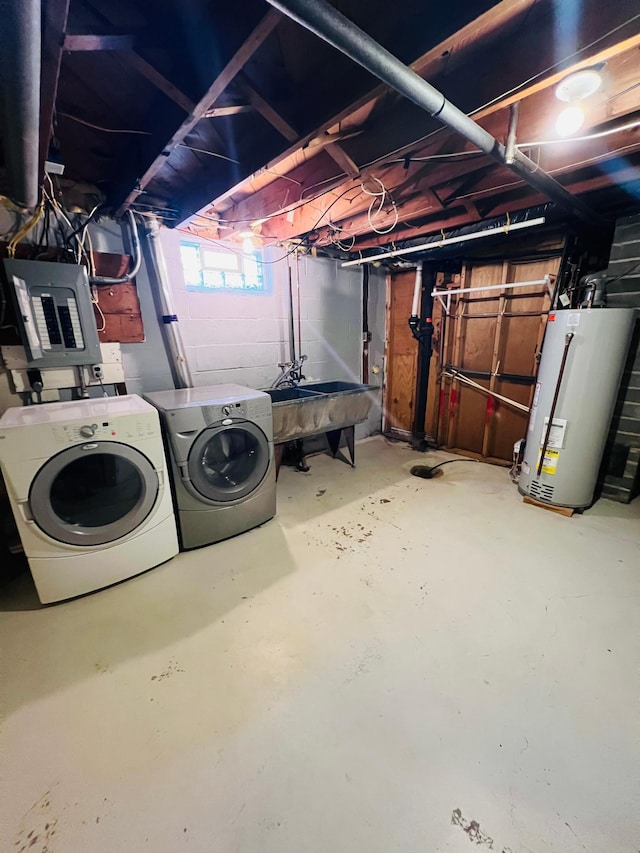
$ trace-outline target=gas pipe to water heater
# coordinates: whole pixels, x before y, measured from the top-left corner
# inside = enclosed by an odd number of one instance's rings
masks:
[[[569,350],[574,336],[574,332],[568,332],[565,337],[565,343],[559,371],[555,389],[551,408],[549,413],[547,425],[537,470],[537,475],[539,478],[544,464],[544,460],[548,445],[556,408],[563,379],[565,369]]]

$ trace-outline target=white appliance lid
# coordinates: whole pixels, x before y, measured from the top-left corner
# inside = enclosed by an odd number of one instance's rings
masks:
[[[0,429],[73,420],[103,420],[121,416],[151,412],[155,411],[152,406],[137,395],[125,395],[117,397],[104,397],[65,402],[47,403],[22,407],[9,408],[0,419]]]
[[[230,403],[259,399],[270,398],[266,392],[252,389],[236,384],[219,384],[221,385],[199,387],[155,392],[145,394],[145,398],[158,407],[166,411],[179,408]]]

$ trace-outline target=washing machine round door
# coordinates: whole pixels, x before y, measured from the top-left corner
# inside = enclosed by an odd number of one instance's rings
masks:
[[[135,448],[115,442],[101,442],[77,445],[61,452],[46,462],[32,482],[29,499],[32,516],[36,524],[47,534],[58,541],[72,545],[89,546],[100,545],[115,541],[134,531],[147,517],[155,504],[159,489],[158,475],[150,461]]]
[[[199,494],[209,500],[217,502],[229,502],[242,499],[254,491],[266,476],[269,466],[269,443],[264,433],[257,425],[244,421],[236,421],[232,424],[212,426],[202,431],[192,446],[188,458],[188,473],[192,484]]]

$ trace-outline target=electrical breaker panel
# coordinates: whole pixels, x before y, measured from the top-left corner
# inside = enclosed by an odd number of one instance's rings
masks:
[[[60,263],[6,259],[4,265],[9,288],[13,298],[19,328],[29,367],[48,368],[76,365],[92,365],[101,363],[100,345],[92,305],[90,287],[85,267]]]

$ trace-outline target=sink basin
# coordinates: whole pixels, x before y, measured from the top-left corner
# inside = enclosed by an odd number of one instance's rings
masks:
[[[326,433],[335,432],[362,422],[367,418],[372,402],[371,388],[364,384],[342,381],[329,381],[308,384],[304,386],[273,389],[265,389],[272,399],[273,407],[273,433],[275,445],[289,441]]]
[[[369,390],[368,386],[358,383],[343,381],[328,381],[326,382],[318,382],[306,384],[301,389],[327,394],[331,394],[340,392],[357,391],[364,391]]]
[[[285,388],[271,389],[265,389],[270,396],[273,403],[279,403],[304,399],[304,398],[317,397],[318,393],[311,390],[302,389],[298,387],[283,387]]]

